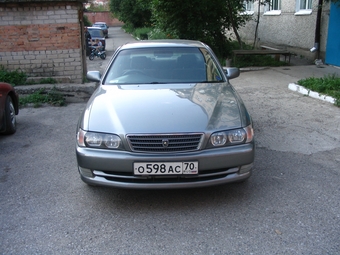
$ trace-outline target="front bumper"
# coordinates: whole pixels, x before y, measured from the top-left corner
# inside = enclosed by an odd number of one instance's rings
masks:
[[[79,172],[83,181],[88,184],[120,188],[143,189],[165,189],[194,188],[212,186],[228,183],[242,181],[250,177],[254,160],[255,148],[254,143],[240,145],[192,152],[172,154],[146,154],[121,151],[103,150],[80,147],[76,147],[76,152]],[[133,162],[168,162],[170,161],[179,162],[194,161],[198,161],[199,170],[197,175],[163,176],[135,176],[133,173]]]

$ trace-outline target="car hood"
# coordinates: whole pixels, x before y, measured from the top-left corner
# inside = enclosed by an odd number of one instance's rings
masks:
[[[81,123],[81,127],[85,130],[120,134],[137,133],[163,133],[186,132],[201,132],[237,128],[241,127],[244,120],[244,112],[241,108],[245,108],[231,85],[227,83],[200,83],[198,84],[178,84],[172,85],[168,84],[130,85],[104,85],[99,87],[94,93],[90,99],[85,110]]]

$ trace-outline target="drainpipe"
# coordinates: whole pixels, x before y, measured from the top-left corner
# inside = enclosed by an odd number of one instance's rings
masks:
[[[321,18],[322,10],[323,0],[319,0],[318,5],[317,17],[316,21],[315,34],[315,40],[314,47],[309,50],[312,52],[317,52],[317,59],[321,58],[320,57],[320,48],[321,26]]]

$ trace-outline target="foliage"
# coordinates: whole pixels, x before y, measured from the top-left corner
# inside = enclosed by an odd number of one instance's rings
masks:
[[[243,1],[237,0],[231,0],[227,1],[223,0],[174,0],[170,1],[166,0],[110,0],[110,9],[118,19],[124,22],[128,28],[142,28],[147,27],[152,28],[148,34],[148,38],[157,39],[165,36],[165,38],[173,38],[199,40],[209,45],[219,57],[225,58],[231,54],[230,39],[227,35],[228,31],[233,30],[241,47],[241,41],[236,30],[251,18],[243,14],[244,8]],[[139,33],[139,38],[144,38],[143,33]]]
[[[238,31],[239,28],[246,25],[246,22],[252,19],[252,15],[249,15],[245,13],[245,8],[244,1],[236,0],[230,0],[226,1],[227,8],[228,14],[227,12],[226,18],[228,22],[232,28],[241,49],[242,47],[242,42],[240,37]],[[249,0],[245,0],[246,2],[251,1]]]
[[[91,23],[86,15],[83,15],[83,18],[84,26],[89,27],[93,26],[92,25],[92,23]]]
[[[110,0],[109,6],[111,11],[119,20],[124,22],[125,24],[133,26],[134,28],[138,28],[147,27],[151,25],[151,8],[150,8],[152,0],[123,0],[125,1],[117,0]]]
[[[151,28],[145,27],[141,28],[138,28],[134,30],[133,35],[135,37],[141,40],[148,40],[148,33],[150,32]]]
[[[153,28],[152,30],[150,27],[150,31],[148,33],[148,38],[153,40],[162,39],[169,39],[168,35],[164,32],[161,30],[157,28]],[[174,39],[176,38],[171,38]]]
[[[18,70],[11,71],[7,70],[2,66],[0,66],[0,81],[6,82],[12,85],[13,86],[24,84],[26,83],[27,75],[23,72],[17,69]]]
[[[53,78],[49,77],[40,79],[39,82],[27,81],[28,76],[27,75],[27,74],[19,70],[10,71],[6,69],[2,66],[0,66],[0,81],[9,83],[13,86],[23,85],[42,84],[53,84],[57,83],[57,80]]]
[[[39,84],[54,84],[58,83],[56,79],[49,77],[48,78],[44,78],[39,81]]]
[[[125,24],[121,27],[125,30],[126,33],[133,34],[135,29],[132,25],[132,24],[123,23]]]
[[[226,18],[227,6],[225,1],[217,0],[193,0],[189,1],[175,0],[171,1],[163,0],[153,0],[153,18],[155,21],[155,25],[167,34],[171,38],[199,40],[211,46],[217,55],[222,56],[228,55],[228,40],[226,36],[226,31],[230,26],[230,22]]]
[[[34,107],[39,107],[43,104],[48,104],[56,106],[62,106],[66,105],[64,96],[54,88],[50,91],[46,91],[46,89],[42,88],[34,93],[26,96],[20,97],[20,106],[25,106],[28,104],[33,104]]]
[[[332,75],[325,76],[322,78],[318,78],[312,77],[300,80],[297,83],[302,86],[313,91],[317,92],[321,94],[327,95],[332,97],[335,98],[335,105],[340,106],[340,77],[338,77],[334,74]]]

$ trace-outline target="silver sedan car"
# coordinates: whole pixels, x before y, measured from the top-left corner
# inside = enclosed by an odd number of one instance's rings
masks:
[[[252,120],[242,100],[228,80],[239,76],[239,68],[222,68],[210,47],[201,42],[184,40],[157,40],[155,41],[144,41],[126,44],[117,49],[103,75],[96,71],[91,71],[86,75],[89,80],[99,82],[98,87],[88,102],[78,122],[76,138],[76,154],[79,172],[82,180],[89,185],[100,185],[121,188],[146,189],[165,189],[202,187],[242,181],[250,177],[254,160],[255,147]]]

